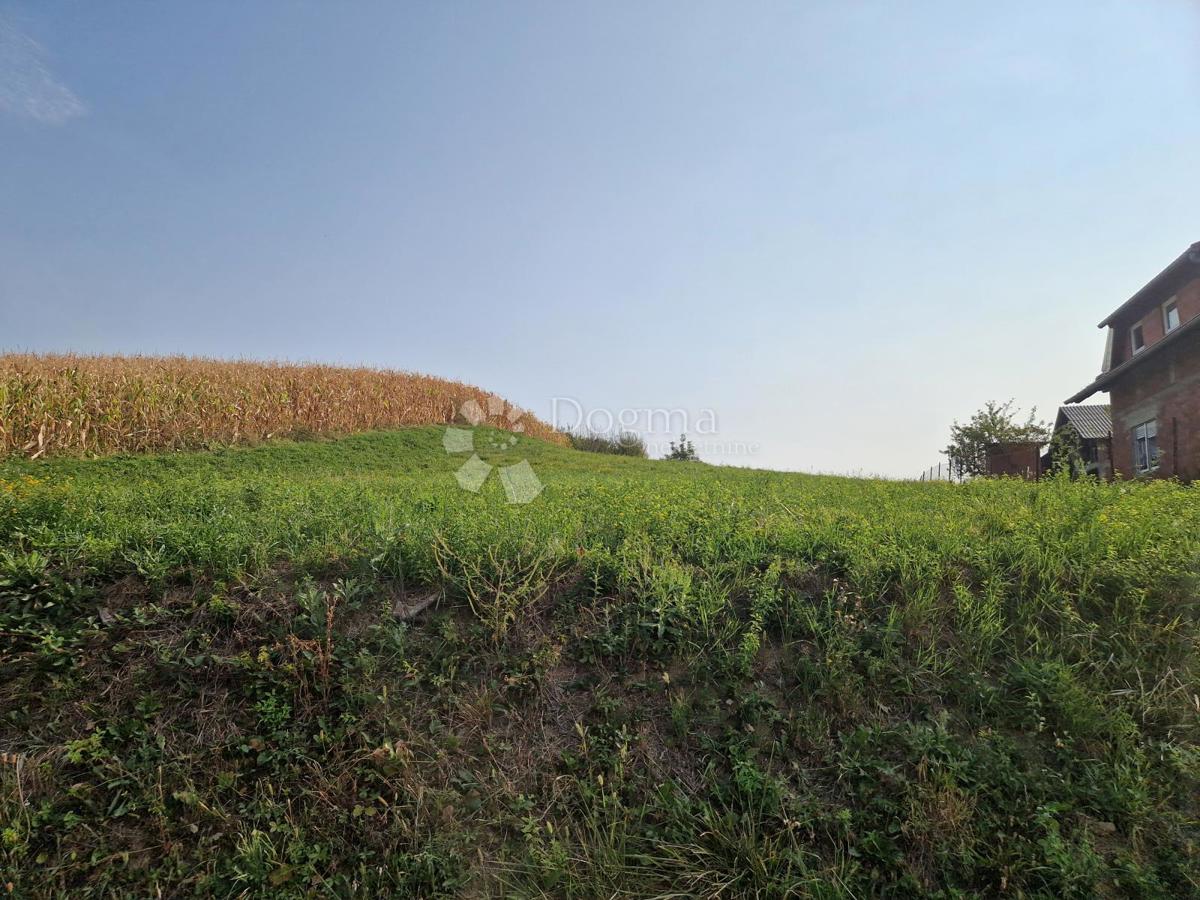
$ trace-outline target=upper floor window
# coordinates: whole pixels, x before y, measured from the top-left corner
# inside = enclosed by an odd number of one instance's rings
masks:
[[[1144,334],[1142,324],[1132,326],[1131,332],[1132,353],[1136,354],[1145,348]]]
[[[1180,326],[1180,315],[1176,300],[1173,298],[1163,305],[1164,330],[1167,334]]]
[[[1156,420],[1151,420],[1135,427],[1133,431],[1134,447],[1134,462],[1135,468],[1138,473],[1148,472],[1158,467],[1158,456]]]

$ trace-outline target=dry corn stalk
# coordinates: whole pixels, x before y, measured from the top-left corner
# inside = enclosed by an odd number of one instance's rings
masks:
[[[510,429],[517,423],[531,436],[565,444],[564,436],[528,413],[517,414],[492,394],[477,387],[437,377],[395,370],[178,357],[0,354],[0,455],[21,454],[31,456],[193,449],[216,444],[251,443],[276,437],[341,434],[406,426],[452,423],[464,403],[473,400],[479,409],[502,412],[488,416],[487,424]]]

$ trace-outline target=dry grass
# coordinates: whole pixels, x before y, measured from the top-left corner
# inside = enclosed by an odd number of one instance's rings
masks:
[[[77,455],[197,448],[220,444],[241,444],[281,437],[342,434],[381,429],[462,421],[463,404],[471,402],[488,423],[565,445],[566,438],[541,421],[478,387],[427,375],[392,370],[180,357],[0,354],[0,455]]]

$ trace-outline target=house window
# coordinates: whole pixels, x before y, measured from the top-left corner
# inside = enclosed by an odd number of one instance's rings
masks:
[[[1180,323],[1180,316],[1176,300],[1173,298],[1163,306],[1164,328],[1165,332],[1169,333],[1179,327]]]
[[[1137,473],[1144,473],[1158,468],[1158,453],[1156,420],[1151,420],[1135,427],[1133,431],[1134,443],[1134,463]]]
[[[1136,354],[1140,352],[1144,349],[1145,345],[1143,329],[1142,325],[1138,324],[1131,329],[1132,352]]]

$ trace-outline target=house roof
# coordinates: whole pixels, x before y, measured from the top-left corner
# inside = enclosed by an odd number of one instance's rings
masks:
[[[1200,330],[1200,316],[1195,316],[1162,338],[1150,344],[1143,350],[1121,364],[1097,377],[1092,383],[1066,400],[1068,404],[1079,403],[1098,391],[1107,390],[1111,384],[1135,366],[1158,353],[1165,347],[1173,346],[1185,334],[1194,333]]]
[[[1107,439],[1112,434],[1111,407],[1107,404],[1096,404],[1092,405],[1069,405],[1059,407],[1057,420],[1055,426],[1056,431],[1068,421],[1083,440]]]
[[[1200,241],[1189,246],[1184,252],[1098,325],[1101,328],[1111,325],[1125,314],[1149,300],[1169,297],[1172,292],[1180,287],[1182,282],[1194,277],[1196,265],[1200,263]]]

